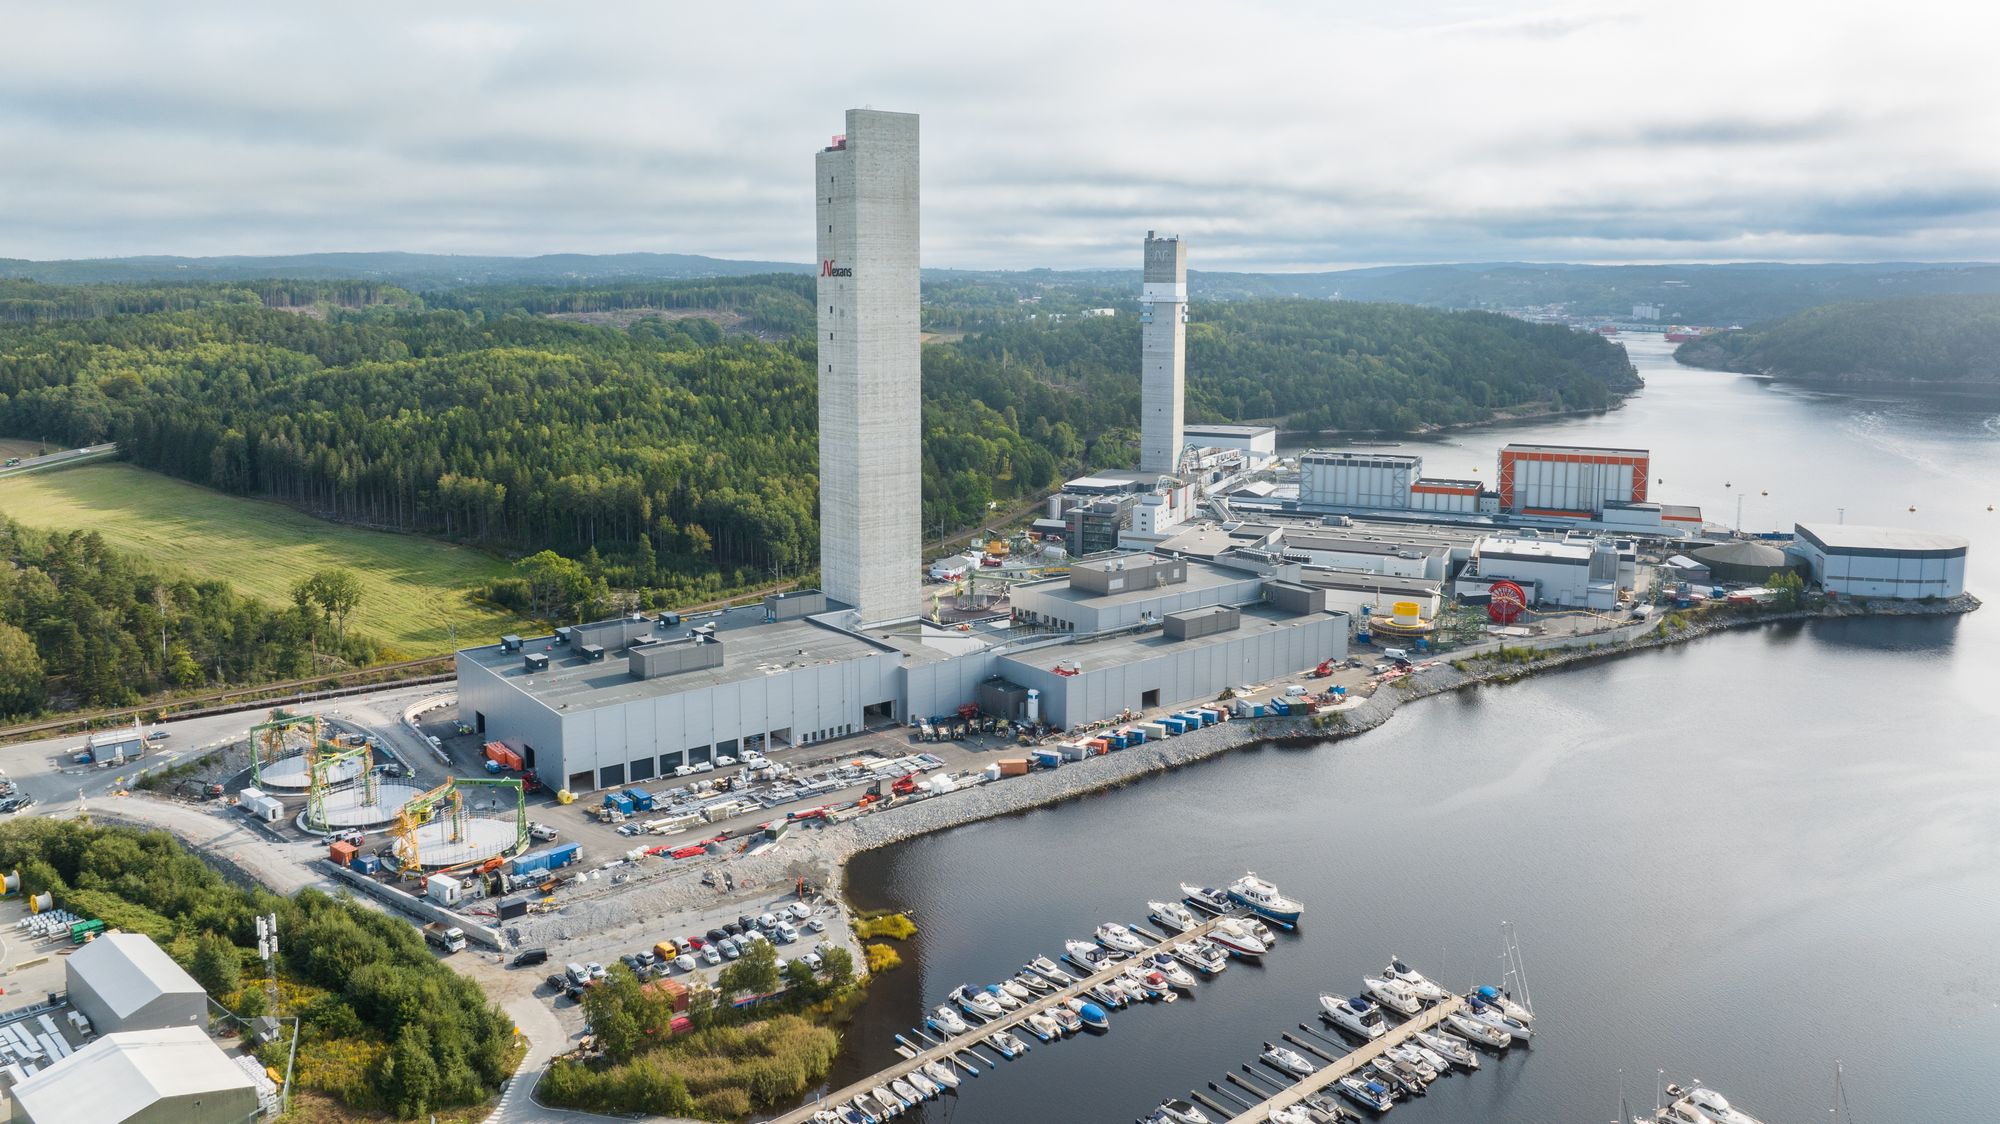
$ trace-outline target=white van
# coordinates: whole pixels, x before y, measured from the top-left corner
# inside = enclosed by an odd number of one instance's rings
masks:
[[[1399,648],[1383,648],[1383,655],[1391,661],[1406,661],[1410,658],[1406,650]]]

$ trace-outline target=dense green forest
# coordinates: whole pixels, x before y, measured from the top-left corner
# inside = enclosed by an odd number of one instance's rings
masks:
[[[1827,305],[1778,320],[1685,343],[1675,352],[1678,360],[1694,366],[1803,379],[1993,384],[2000,381],[2000,294],[1949,294]]]
[[[303,1089],[329,1097],[352,1109],[420,1120],[431,1112],[485,1103],[508,1073],[514,1042],[512,1020],[488,1002],[478,986],[434,957],[411,924],[308,889],[291,899],[231,885],[165,833],[93,826],[86,821],[33,818],[0,827],[0,865],[20,871],[25,893],[51,892],[59,905],[118,929],[151,936],[222,1005],[245,1020],[268,1011],[261,963],[256,959],[256,916],[276,912],[280,939],[280,987],[285,1015],[300,1016],[301,1032],[294,1085],[294,1108]],[[284,1072],[291,1042],[288,1034],[259,1050],[260,1059]]]
[[[725,335],[709,320],[644,318],[626,327],[564,322],[507,309],[627,299],[614,289],[591,296],[469,291],[446,297],[460,308],[324,307],[313,317],[230,300],[195,308],[24,324],[0,329],[0,432],[34,434],[74,444],[114,440],[134,463],[231,493],[271,497],[332,519],[475,541],[522,553],[548,547],[573,557],[592,551],[628,562],[634,586],[649,586],[660,573],[722,572],[736,581],[808,571],[817,557],[814,344],[803,334],[775,342]],[[1190,417],[1277,420],[1294,427],[1401,431],[1492,417],[1495,411],[1600,408],[1637,383],[1621,348],[1594,337],[1496,316],[1294,299],[1196,306],[1190,332]],[[1036,494],[1076,469],[1130,464],[1138,409],[1138,324],[1131,312],[1113,317],[1015,322],[924,353],[925,526],[977,526],[990,505]],[[689,299],[750,308],[804,300],[801,280],[782,276],[760,283],[687,282]]]
[[[353,608],[349,584],[334,575],[302,575],[296,603],[279,609],[239,595],[224,583],[159,574],[137,560],[109,549],[93,531],[40,534],[0,516],[0,721],[31,715],[51,705],[123,705],[166,690],[301,677],[336,667],[359,665],[375,658],[374,642],[344,629],[341,618]]]

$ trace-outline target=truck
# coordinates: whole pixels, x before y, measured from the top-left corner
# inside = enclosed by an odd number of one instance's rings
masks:
[[[553,842],[558,838],[559,832],[553,827],[537,822],[530,822],[529,827],[530,837],[537,841]]]
[[[460,927],[448,926],[436,922],[425,925],[423,932],[426,942],[448,954],[463,950],[467,944],[465,935]]]

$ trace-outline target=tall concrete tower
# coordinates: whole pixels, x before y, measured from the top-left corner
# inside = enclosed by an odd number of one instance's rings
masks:
[[[853,109],[846,112],[846,133],[816,155],[817,226],[821,565],[825,592],[859,610],[863,625],[914,617],[921,612],[921,509],[919,283],[919,132],[916,114]]]
[[[1185,332],[1187,297],[1186,248],[1177,236],[1160,238],[1149,230],[1144,243],[1144,264],[1141,300],[1142,346],[1142,418],[1141,471],[1167,473],[1176,471],[1183,445],[1185,366]]]

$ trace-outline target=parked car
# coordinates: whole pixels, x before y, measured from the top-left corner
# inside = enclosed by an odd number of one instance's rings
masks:
[[[789,923],[780,923],[775,934],[776,940],[782,943],[788,943],[795,942],[798,938],[798,931]]]
[[[546,983],[554,990],[560,992],[568,987],[570,981],[565,973],[553,973],[546,978]]]
[[[715,758],[713,762],[714,766],[724,768],[733,766],[737,764],[737,759],[731,756],[725,755],[720,755]]]
[[[718,928],[712,928],[707,932],[706,937],[711,943],[718,943],[726,939],[729,935],[724,929]]]
[[[675,777],[686,777],[692,775],[698,771],[693,765],[683,765],[675,768],[674,773]]]
[[[768,932],[776,928],[779,922],[775,914],[766,912],[757,919],[758,927],[763,931]]]
[[[826,928],[826,923],[823,918],[815,917],[808,919],[805,923],[806,930],[815,933],[823,933]]]
[[[607,972],[603,965],[596,962],[589,962],[586,966],[590,979],[594,981],[598,981],[606,978]]]
[[[725,958],[733,960],[739,958],[743,951],[742,944],[737,940],[733,938],[721,942],[720,947]]]
[[[758,926],[755,918],[749,915],[740,915],[737,920],[738,932],[746,933],[753,930]]]
[[[692,972],[696,966],[696,959],[691,955],[683,954],[675,960],[674,966],[684,972]]]
[[[802,920],[810,916],[813,912],[812,907],[802,901],[797,901],[787,907],[787,912],[794,918]]]
[[[512,967],[524,967],[545,964],[549,958],[548,950],[544,948],[531,948],[520,951],[512,960]]]
[[[636,959],[641,967],[650,966],[656,962],[658,958],[652,951],[643,951],[635,954]]]
[[[167,740],[171,735],[169,731],[157,728],[146,733],[145,740],[149,742],[155,742]]]
[[[696,951],[700,951],[705,945],[705,941],[699,937],[689,936],[683,943],[686,948]]]
[[[823,962],[820,956],[814,952],[807,952],[798,959],[810,969],[816,972],[821,969]]]
[[[711,966],[720,964],[724,958],[714,945],[707,945],[701,951],[701,958],[703,962]]]

